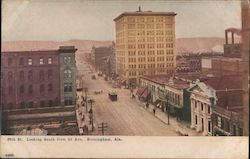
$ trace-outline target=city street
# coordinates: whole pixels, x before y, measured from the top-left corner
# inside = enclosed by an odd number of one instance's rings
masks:
[[[107,123],[108,127],[106,132],[105,130],[105,135],[156,135],[154,136],[161,135],[167,135],[171,136],[178,135],[171,127],[171,126],[164,123],[153,115],[154,114],[146,110],[140,105],[143,104],[139,102],[135,99],[132,99],[129,89],[112,88],[110,84],[101,77],[96,75],[97,79],[95,80],[91,79],[91,76],[96,73],[89,73],[90,69],[89,71],[85,72],[84,79],[84,86],[88,87],[88,99],[94,99],[93,107],[95,131],[97,130],[97,125],[103,122]],[[118,95],[118,101],[111,102],[108,96],[108,92],[113,90],[116,91]],[[101,94],[95,94],[94,91],[98,91],[101,90],[104,92]],[[82,68],[87,66],[81,65]],[[88,104],[88,108],[91,106]],[[101,134],[101,132],[98,133]]]

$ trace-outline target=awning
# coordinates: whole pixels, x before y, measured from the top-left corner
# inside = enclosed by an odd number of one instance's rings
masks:
[[[141,96],[144,98],[147,98],[150,94],[150,93],[146,88],[145,90]]]
[[[126,84],[126,79],[122,79],[124,80],[121,80],[121,84]]]
[[[147,88],[141,87],[139,88],[138,89],[136,93],[138,96],[141,96],[145,90]]]

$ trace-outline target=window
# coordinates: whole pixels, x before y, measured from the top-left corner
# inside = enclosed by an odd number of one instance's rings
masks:
[[[12,58],[8,58],[8,66],[11,66],[13,61]]]
[[[48,84],[48,92],[52,92],[53,90],[53,85],[52,84]]]
[[[64,78],[71,78],[72,76],[72,71],[68,69],[67,68],[64,72]]]
[[[217,117],[217,126],[221,128],[221,117]]]
[[[39,64],[42,65],[44,64],[44,58],[40,57]]]
[[[13,87],[11,86],[8,87],[8,93],[10,97],[13,93]]]
[[[44,101],[40,101],[40,107],[44,107],[45,106],[45,102]]]
[[[28,58],[28,65],[32,65],[33,63],[32,62],[32,58]]]
[[[33,79],[33,74],[32,70],[29,70],[28,73],[28,79],[31,80]]]
[[[230,125],[228,121],[225,121],[224,126],[225,124],[225,131],[229,132],[230,128]]]
[[[64,105],[72,105],[73,104],[72,100],[73,102],[72,97],[65,97],[64,101]]]
[[[24,109],[25,107],[25,102],[21,102],[20,104],[20,108]]]
[[[203,103],[201,103],[201,111],[203,111]]]
[[[48,101],[48,105],[49,107],[53,106],[53,101],[51,100]]]
[[[208,111],[209,115],[211,111],[210,109],[210,106],[208,104]]]
[[[208,121],[208,132],[211,132],[211,121]]]
[[[29,85],[29,94],[32,94],[33,92],[33,85]]]
[[[12,81],[13,77],[13,74],[10,70],[8,73],[8,81]]]
[[[43,84],[41,84],[40,87],[40,93],[44,93],[45,89]]]
[[[32,101],[28,103],[28,107],[31,108],[33,107],[33,102]]]
[[[40,81],[43,81],[44,79],[44,72],[45,71],[41,70],[40,69],[39,76]]]
[[[64,62],[67,63],[71,63],[71,57],[64,57]]]
[[[64,86],[64,92],[72,92],[72,83],[65,83]]]
[[[23,94],[24,92],[24,85],[21,85],[20,88],[20,94]]]
[[[47,62],[48,64],[52,64],[52,59],[53,58],[49,57]]]
[[[24,79],[24,71],[20,71],[20,80],[23,81]]]
[[[236,136],[237,135],[236,132],[236,125],[233,125],[233,135]]]
[[[195,116],[195,123],[197,126],[198,123],[198,119],[196,114]]]
[[[24,65],[24,58],[20,58],[19,61],[19,65]]]
[[[53,70],[49,69],[48,72],[48,79],[52,78],[53,72]]]

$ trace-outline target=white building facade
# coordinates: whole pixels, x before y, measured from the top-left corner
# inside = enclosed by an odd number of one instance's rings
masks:
[[[193,87],[192,85],[191,91],[192,91],[190,99],[191,99],[191,128],[192,128],[199,132],[202,132],[203,135],[212,136],[212,121],[211,117],[212,113],[212,108],[215,103],[217,99],[216,100],[215,90],[212,88],[201,82],[197,82]]]

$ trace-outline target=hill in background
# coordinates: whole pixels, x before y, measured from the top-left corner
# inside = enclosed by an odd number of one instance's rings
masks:
[[[68,41],[60,41],[62,42],[56,41],[16,41],[2,42],[2,46],[1,50],[4,51],[20,51],[41,50],[52,50],[57,49],[60,47],[58,46],[67,45],[73,45],[78,49],[77,53],[80,54],[86,53],[90,53],[91,50],[93,46],[97,47],[106,46],[110,46],[112,43],[112,41],[105,41],[83,40],[70,40]],[[179,38],[177,39],[176,40],[176,47],[177,55],[179,54],[183,54],[189,52],[197,53],[202,52],[209,52],[213,51],[218,52],[223,52],[223,50],[224,38]]]

